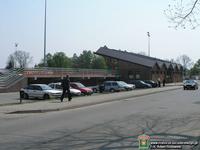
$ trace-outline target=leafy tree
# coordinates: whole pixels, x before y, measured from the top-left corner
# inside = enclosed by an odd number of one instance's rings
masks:
[[[9,69],[13,69],[15,66],[15,60],[12,54],[10,55],[9,55],[6,67],[4,68]]]
[[[95,69],[106,69],[109,67],[107,67],[105,59],[101,56],[94,55],[92,62],[92,68]]]
[[[199,59],[190,70],[190,75],[199,75],[200,73],[200,59]]]
[[[74,53],[72,58],[71,59],[72,64],[72,68],[79,68],[79,58],[76,53]]]
[[[174,1],[170,4],[169,5],[167,10],[165,10],[165,13],[168,18],[170,21],[170,22],[174,24],[173,26],[176,28],[180,26],[183,28],[186,28],[186,26],[190,26],[193,30],[194,29],[199,25],[198,21],[200,16],[199,17],[200,10],[199,12],[200,4],[200,0],[172,0]]]
[[[75,52],[72,58],[67,57],[64,52],[58,52],[53,55],[52,56],[49,52],[46,57],[47,57],[47,63],[48,67],[59,67],[70,68],[68,67],[77,68],[95,69],[106,69],[107,67],[106,61],[105,60],[102,56],[98,56],[94,54],[90,51],[85,50],[79,55],[81,56],[77,56],[77,55]],[[40,64],[39,64],[35,66],[44,67],[43,60],[42,60]]]
[[[49,52],[46,56],[47,67],[48,66],[53,66],[54,61],[53,63],[53,57]],[[44,61],[43,60],[43,62],[44,62]],[[44,64],[43,65],[44,67]]]
[[[49,67],[56,67],[63,68],[67,68],[71,67],[71,59],[66,56],[64,52],[57,52],[53,55],[49,53],[46,55],[47,65]],[[38,63],[38,67],[44,67],[44,65],[43,61],[44,63],[43,59],[39,65]]]
[[[66,56],[64,52],[58,52],[54,54],[52,58],[52,62],[50,60],[50,63],[52,63],[49,67],[59,67],[66,68],[71,67],[71,60]]]
[[[81,53],[83,54],[80,54],[79,59],[79,67],[82,68],[88,68],[88,69],[93,67],[91,66],[93,65],[91,65],[93,57],[93,53],[90,51],[85,50]]]
[[[53,66],[53,57],[49,52],[46,56],[47,66]],[[44,59],[42,59],[40,63],[37,65],[34,66],[36,67],[44,67]]]

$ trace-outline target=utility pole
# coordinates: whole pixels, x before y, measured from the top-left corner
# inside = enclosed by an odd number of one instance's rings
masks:
[[[147,32],[148,40],[148,55],[150,58],[150,32]]]
[[[46,16],[47,4],[47,0],[45,0],[45,8],[44,21],[44,67],[47,67],[46,54]]]

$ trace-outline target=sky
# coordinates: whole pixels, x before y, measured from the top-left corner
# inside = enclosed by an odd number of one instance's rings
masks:
[[[62,51],[65,52],[68,57],[72,57],[74,53],[80,54],[84,50],[90,50],[94,52],[99,48],[105,45],[109,48],[124,50],[137,53],[144,52],[148,53],[148,41],[147,32],[150,32],[151,38],[150,42],[151,56],[163,59],[168,59],[175,58],[186,53],[195,63],[200,57],[200,33],[199,35],[200,27],[194,30],[178,28],[180,29],[169,28],[170,24],[168,18],[164,15],[164,11],[173,0],[100,0],[47,0],[47,53],[53,53]],[[30,53],[33,58],[33,63],[29,66],[31,67],[40,62],[43,57],[44,44],[44,0],[0,0],[0,49],[1,53],[0,58],[0,68],[4,68],[6,64],[9,55],[16,51],[15,43],[19,43],[17,50],[22,50]]]

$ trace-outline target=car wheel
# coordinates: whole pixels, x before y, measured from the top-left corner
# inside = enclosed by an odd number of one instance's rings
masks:
[[[114,92],[115,90],[114,89],[110,89],[110,92]]]
[[[43,97],[44,101],[45,100],[50,98],[48,94],[45,94]]]
[[[97,89],[95,87],[93,90],[94,93],[97,93]]]
[[[29,99],[29,95],[26,93],[24,93],[24,99]]]

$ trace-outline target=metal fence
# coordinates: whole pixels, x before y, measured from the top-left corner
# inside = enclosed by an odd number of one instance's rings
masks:
[[[29,77],[62,77],[68,74],[71,77],[115,77],[117,75],[117,71],[115,71],[107,69],[90,69],[72,68],[30,68],[28,69],[24,69],[23,74],[24,76]]]

